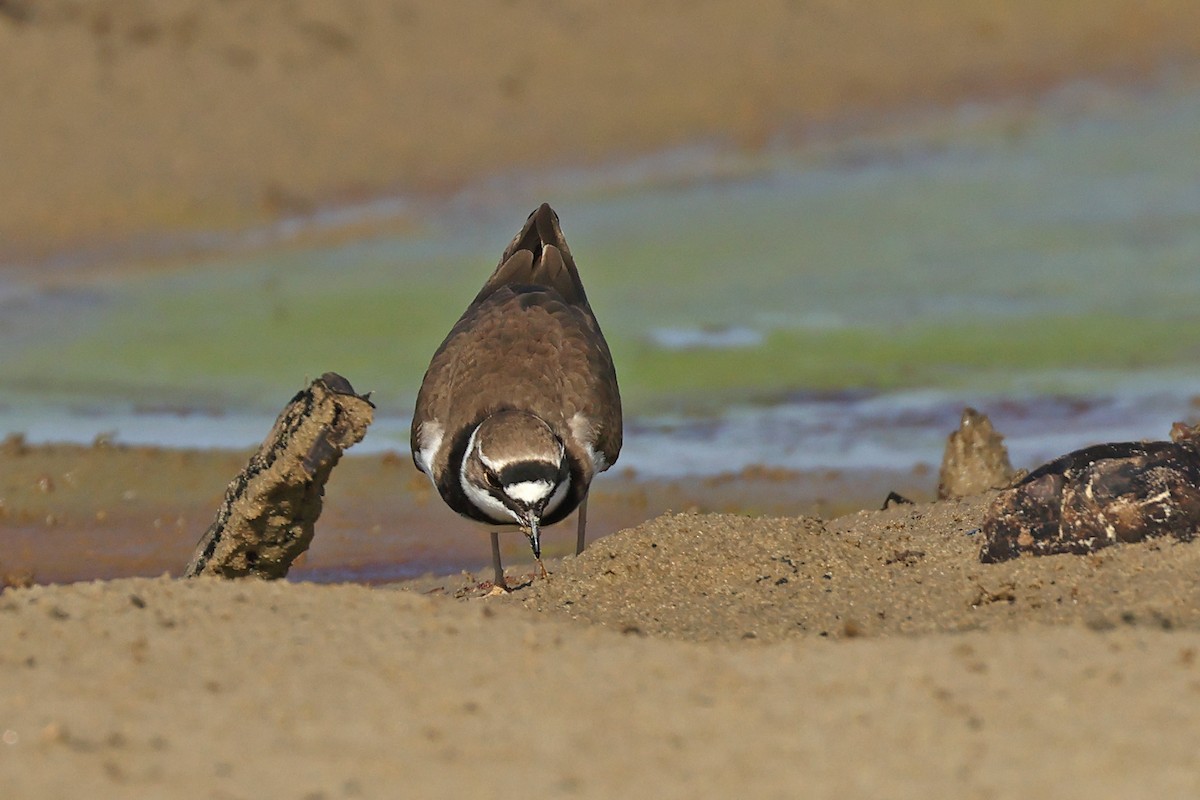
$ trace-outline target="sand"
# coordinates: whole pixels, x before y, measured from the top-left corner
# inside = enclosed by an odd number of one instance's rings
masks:
[[[1160,541],[983,566],[975,530],[988,496],[876,510],[889,490],[929,501],[938,479],[930,468],[892,475],[750,473],[662,485],[616,475],[592,497],[595,542],[582,556],[551,560],[551,578],[529,581],[520,540],[507,542],[506,560],[521,589],[490,597],[478,571],[433,574],[399,585],[193,580],[146,576],[179,572],[247,453],[190,453],[141,448],[28,447],[12,439],[0,452],[0,672],[0,795],[6,798],[339,798],[503,794],[594,797],[1190,797],[1200,795],[1199,545]],[[868,124],[892,112],[990,98],[1030,97],[1070,80],[1140,81],[1195,62],[1200,50],[1200,5],[1184,0],[976,4],[937,0],[863,7],[842,2],[638,4],[626,0],[565,6],[484,0],[444,4],[359,0],[332,13],[327,3],[0,0],[0,263],[30,265],[38,278],[79,251],[210,230],[229,231],[379,196],[441,197],[493,177],[615,162],[699,141],[750,151]],[[316,539],[298,577],[371,576],[379,566],[451,552],[458,563],[487,563],[486,536],[448,514],[405,458],[348,456],[331,479]]]
[[[594,520],[614,512],[653,518],[598,539],[581,556],[550,559],[551,577],[537,580],[527,555],[510,558],[511,595],[489,595],[485,569],[373,585],[176,579],[166,575],[8,588],[0,593],[0,783],[15,798],[444,796],[453,793],[529,792],[548,796],[1095,797],[1190,796],[1200,789],[1200,757],[1192,743],[1200,719],[1200,545],[1166,541],[1117,546],[1084,558],[1068,555],[980,563],[977,526],[994,493],[826,517],[657,511],[683,488],[640,484],[641,506],[615,485],[592,498]],[[247,455],[118,447],[6,447],[0,571],[8,582],[39,578],[37,553],[63,575],[107,568],[108,574],[152,574],[162,564],[177,575],[231,475]],[[474,525],[464,532],[462,550],[443,540],[454,519],[438,505],[419,513],[422,482],[408,463],[392,457],[346,457],[333,474],[306,577],[349,566],[364,555],[411,558],[414,530],[462,557],[486,563],[486,537]],[[811,496],[817,477],[759,472],[709,482],[731,490],[722,502],[703,484],[691,487],[692,496],[731,504],[737,498]],[[932,469],[906,478],[929,499],[935,495]],[[11,544],[24,541],[36,556],[27,564]],[[878,495],[893,487],[886,477],[867,479]],[[373,514],[392,516],[387,528],[368,529]],[[193,508],[170,525],[168,509]],[[95,503],[115,509],[97,521]]]
[[[971,530],[987,497],[855,514],[835,520],[673,514],[598,541],[581,556],[552,565],[552,575],[506,596],[482,596],[465,577],[393,587],[249,581],[129,579],[5,590],[0,605],[0,780],[12,797],[168,797],[381,797],[492,793],[593,797],[1076,797],[1193,796],[1200,788],[1200,756],[1194,744],[1200,686],[1197,545],[1131,545],[1090,557],[1027,557],[1002,565],[980,565]]]

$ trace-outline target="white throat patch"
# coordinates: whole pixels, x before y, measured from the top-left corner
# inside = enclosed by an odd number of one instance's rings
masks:
[[[531,505],[544,501],[551,493],[555,486],[551,482],[543,480],[525,481],[503,487],[507,495],[515,500]]]

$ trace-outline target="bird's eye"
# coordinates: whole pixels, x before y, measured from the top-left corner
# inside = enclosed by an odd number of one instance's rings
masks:
[[[490,469],[485,469],[485,478],[489,486],[496,489],[500,488],[501,484],[498,474],[494,471]]]

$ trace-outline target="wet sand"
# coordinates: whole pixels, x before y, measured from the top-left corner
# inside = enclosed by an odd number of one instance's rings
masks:
[[[245,464],[249,451],[186,451],[148,447],[56,445],[29,447],[16,437],[0,445],[0,533],[0,576],[46,583],[180,573],[196,542],[211,522],[229,481]],[[351,449],[330,478],[317,538],[289,576],[297,580],[382,582],[429,573],[444,574],[491,569],[487,529],[450,513],[406,454],[356,456]],[[668,511],[723,512],[749,514],[835,514],[879,505],[892,489],[915,498],[932,499],[936,477],[926,468],[902,472],[800,472],[761,468],[711,478],[648,481],[618,467],[595,483],[588,525],[592,540],[638,524]],[[574,550],[574,518],[547,530],[542,544],[551,558]],[[515,531],[502,538],[505,564],[527,568],[532,557],[523,537]]]

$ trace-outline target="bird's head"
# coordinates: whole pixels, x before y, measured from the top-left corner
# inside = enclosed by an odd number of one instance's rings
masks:
[[[460,478],[463,491],[474,506],[493,522],[518,525],[528,534],[535,558],[540,559],[539,527],[541,519],[556,509],[569,493],[570,471],[563,442],[543,420],[532,414],[516,411],[502,411],[485,418],[471,433],[463,459]]]

